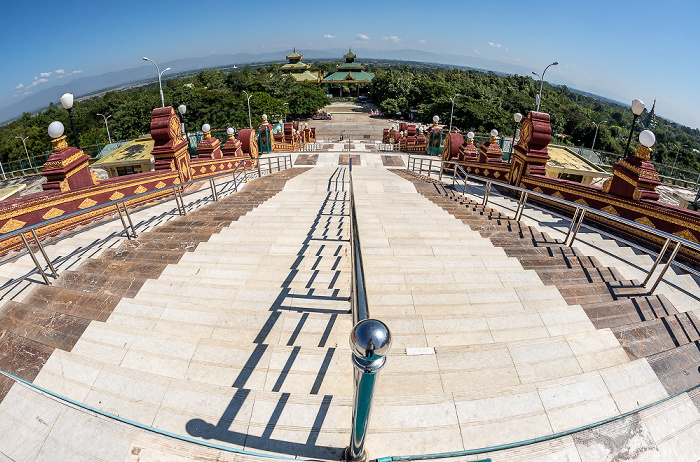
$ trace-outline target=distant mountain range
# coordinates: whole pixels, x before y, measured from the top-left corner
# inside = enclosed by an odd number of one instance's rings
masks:
[[[150,63],[142,66],[106,73],[101,75],[80,77],[61,85],[45,88],[10,105],[0,108],[0,123],[5,124],[19,117],[25,112],[33,113],[48,107],[50,102],[59,103],[60,96],[67,92],[73,93],[77,99],[107,91],[125,89],[136,84],[155,79],[154,69]],[[376,50],[356,49],[352,52],[358,55],[358,60],[367,59],[380,59],[452,65],[487,71],[524,75],[529,75],[531,70],[523,66],[518,66],[481,58],[450,54],[442,54],[409,49],[397,50]],[[284,62],[285,50],[267,53],[255,54],[246,53],[228,54],[214,54],[202,57],[179,59],[159,64],[161,68],[172,67],[174,77],[180,73],[202,69],[267,62]],[[342,61],[342,55],[346,53],[346,48],[319,50],[298,50],[307,62],[315,60],[333,60]]]

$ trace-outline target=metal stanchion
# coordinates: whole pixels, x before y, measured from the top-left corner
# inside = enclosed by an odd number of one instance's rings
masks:
[[[116,203],[115,205],[117,210],[124,229],[126,235],[129,240],[133,239],[132,238],[130,231],[128,229],[121,210],[120,203]]]
[[[354,393],[351,438],[350,444],[345,453],[345,461],[364,462],[368,459],[364,445],[368,427],[373,397],[378,373],[385,363],[386,355],[390,348],[391,336],[388,327],[380,321],[373,319],[366,319],[357,323],[352,330],[350,337],[350,343],[354,368]]]
[[[122,206],[124,207],[124,211],[127,219],[131,228],[133,236],[133,238],[137,238],[138,237],[128,211],[125,201],[122,201]]]
[[[50,283],[38,260],[33,252],[30,247],[23,233],[20,236],[29,254],[34,262],[37,269],[41,275],[46,284],[50,286]]]
[[[48,257],[43,246],[40,241],[34,229],[32,227],[31,232],[33,237],[39,249],[48,265],[51,270],[54,277],[58,279],[58,275],[51,261]]]
[[[212,193],[212,197],[214,201],[218,201],[218,196],[217,194],[215,185],[214,180],[213,178],[209,178],[210,186]]]

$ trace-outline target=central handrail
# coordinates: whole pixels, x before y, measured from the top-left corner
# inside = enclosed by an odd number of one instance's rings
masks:
[[[352,159],[350,159],[349,166],[350,228],[351,262],[351,297],[353,324],[354,325],[361,321],[369,318],[369,313],[363,267],[360,242],[356,214],[352,169]]]
[[[571,247],[575,241],[579,230],[582,226],[620,242],[638,249],[652,256],[656,255],[656,259],[641,286],[646,288],[651,279],[653,274],[665,255],[671,244],[676,243],[666,263],[648,293],[653,294],[666,272],[672,264],[685,271],[700,276],[700,272],[693,268],[676,261],[675,259],[681,247],[690,248],[700,252],[700,245],[675,235],[590,207],[531,190],[490,179],[467,174],[457,162],[409,155],[406,170],[416,171],[416,164],[418,159],[418,173],[422,175],[424,162],[428,162],[427,172],[429,177],[432,170],[433,161],[440,165],[439,176],[441,180],[446,165],[454,169],[452,179],[453,188],[458,176],[457,172],[458,168],[465,184],[462,190],[462,195],[466,194],[466,181],[472,178],[484,184],[484,199],[481,206],[487,206],[489,193],[492,185],[500,186],[511,191],[519,192],[520,196],[514,220],[519,221],[522,216],[528,197],[532,196],[564,205],[575,209],[572,218],[559,214],[548,209],[542,209],[555,216],[571,221],[563,244]],[[662,249],[657,253],[650,249],[595,227],[582,223],[586,214],[596,215],[613,222],[625,225],[665,240]]]

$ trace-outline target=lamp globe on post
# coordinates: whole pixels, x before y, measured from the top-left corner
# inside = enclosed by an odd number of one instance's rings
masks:
[[[638,117],[641,115],[644,110],[645,106],[642,100],[635,99],[632,102],[633,121],[631,125],[630,131],[626,147],[624,157],[628,157],[630,145],[634,130],[635,125]]]
[[[637,150],[636,157],[645,161],[649,161],[651,154],[651,147],[655,144],[656,138],[653,132],[649,130],[645,130],[640,133],[639,137],[639,141],[640,145]]]
[[[513,139],[512,139],[510,152],[508,161],[511,158],[514,151],[514,146],[518,137],[518,124],[522,121],[523,117],[522,113],[516,112],[513,116],[515,123],[516,123],[515,128]]]
[[[77,132],[75,128],[74,121],[72,113],[72,109],[74,100],[73,94],[69,93],[65,93],[60,99],[62,105],[68,112],[71,125],[74,136],[74,139],[77,149],[81,149],[78,139]]]
[[[204,135],[204,139],[207,139],[211,137],[211,129],[210,125],[205,123],[206,124],[203,124],[201,128]]]
[[[234,138],[234,132],[235,132],[233,128],[232,127],[228,127],[226,131],[228,136],[228,140],[233,140]]]
[[[53,146],[53,151],[58,152],[62,151],[68,148],[64,134],[64,127],[62,123],[58,121],[53,121],[48,127],[48,135],[52,138],[51,142]]]
[[[182,133],[184,137],[188,142],[189,145],[189,141],[186,130],[185,115],[187,107],[183,104],[182,104],[178,106],[178,112],[181,114],[182,118],[181,127],[182,125]]]

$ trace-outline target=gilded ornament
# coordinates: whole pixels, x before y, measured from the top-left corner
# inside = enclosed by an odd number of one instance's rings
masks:
[[[56,208],[52,208],[46,212],[42,217],[44,220],[48,220],[63,215],[65,212],[63,210]]]
[[[26,222],[22,221],[12,218],[5,223],[1,229],[0,227],[0,233],[3,234],[11,232],[21,228],[25,226]]]
[[[115,191],[109,198],[109,200],[112,201],[120,199],[124,197],[124,194],[118,191]]]
[[[94,200],[89,198],[87,198],[81,202],[78,206],[78,209],[83,209],[91,207],[97,204],[97,201]]]
[[[143,185],[139,185],[134,191],[134,194],[139,194],[147,191],[147,187],[146,189]]]

